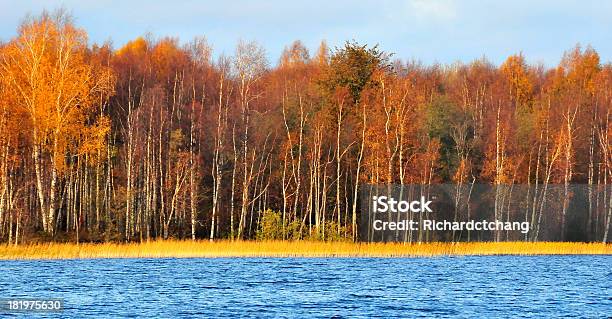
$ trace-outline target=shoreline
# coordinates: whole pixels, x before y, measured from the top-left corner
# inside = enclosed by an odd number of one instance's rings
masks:
[[[503,255],[524,256],[547,255],[612,255],[612,244],[608,243],[540,242],[506,242],[414,243],[410,244],[398,243],[363,243],[341,242],[293,241],[215,241],[160,240],[140,243],[83,243],[78,245],[74,243],[47,243],[12,245],[0,244],[0,260],[36,260],[81,259],[142,258],[222,258],[226,257],[247,258],[355,258],[360,257],[369,258],[441,257],[446,256],[488,256]]]

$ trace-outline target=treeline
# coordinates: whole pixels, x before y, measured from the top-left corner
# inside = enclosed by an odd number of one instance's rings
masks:
[[[254,42],[239,42],[233,55],[212,58],[212,49],[203,37],[182,44],[175,38],[140,37],[119,48],[88,43],[86,31],[75,26],[62,12],[25,19],[14,39],[0,45],[0,235],[2,241],[19,242],[34,240],[127,241],[160,238],[216,238],[354,239],[359,213],[358,191],[361,184],[525,184],[534,185],[563,184],[566,188],[558,216],[526,216],[530,220],[559,219],[565,232],[571,182],[605,186],[612,179],[611,146],[612,65],[602,62],[593,48],[576,47],[565,53],[558,67],[527,64],[522,54],[512,55],[499,67],[483,59],[466,64],[430,65],[398,60],[376,48],[351,42],[331,50],[324,43],[312,54],[298,40],[286,48],[276,66],[269,65],[263,48]],[[589,194],[590,208],[580,240],[607,241],[612,211],[612,193]]]

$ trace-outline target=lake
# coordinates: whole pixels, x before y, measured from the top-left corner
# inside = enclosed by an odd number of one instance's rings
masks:
[[[0,298],[63,298],[65,309],[60,313],[35,314],[39,317],[77,317],[88,316],[112,318],[131,316],[146,317],[294,317],[524,317],[573,317],[606,318],[612,315],[612,256],[494,256],[490,257],[450,257],[395,259],[357,258],[332,258],[328,259],[282,258],[159,259],[121,259],[22,261],[0,261]]]

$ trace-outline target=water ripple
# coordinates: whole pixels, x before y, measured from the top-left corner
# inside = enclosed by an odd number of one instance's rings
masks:
[[[165,317],[182,318],[205,317],[320,317],[324,318],[371,317],[567,317],[607,318],[612,312],[612,256],[547,256],[531,257],[499,256],[495,257],[455,257],[396,259],[356,258],[322,259],[276,259],[272,258],[250,259],[120,259],[33,261],[0,261],[0,298],[32,297],[41,298],[64,298],[66,310],[57,317],[79,317],[90,316],[104,318],[131,317]],[[52,318],[55,314],[39,315]]]

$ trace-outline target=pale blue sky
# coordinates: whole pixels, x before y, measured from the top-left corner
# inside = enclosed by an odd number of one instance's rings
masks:
[[[603,61],[612,61],[612,1],[514,0],[503,1],[417,0],[393,1],[308,0],[236,1],[164,1],[144,0],[128,1],[28,0],[12,1],[0,0],[0,39],[6,41],[15,35],[17,25],[27,13],[38,13],[43,9],[53,9],[64,5],[75,16],[77,24],[85,28],[93,42],[101,42],[112,38],[115,48],[149,31],[156,36],[176,36],[185,42],[196,36],[205,35],[217,55],[221,53],[231,54],[237,41],[241,39],[259,41],[265,48],[271,63],[276,63],[283,47],[300,38],[313,52],[323,38],[331,47],[342,44],[346,40],[354,39],[362,43],[375,44],[403,59],[416,59],[428,64],[435,62],[451,63],[457,60],[467,62],[483,56],[497,64],[503,61],[508,55],[522,51],[530,62],[555,66],[564,52],[578,43],[592,45],[599,53]]]

